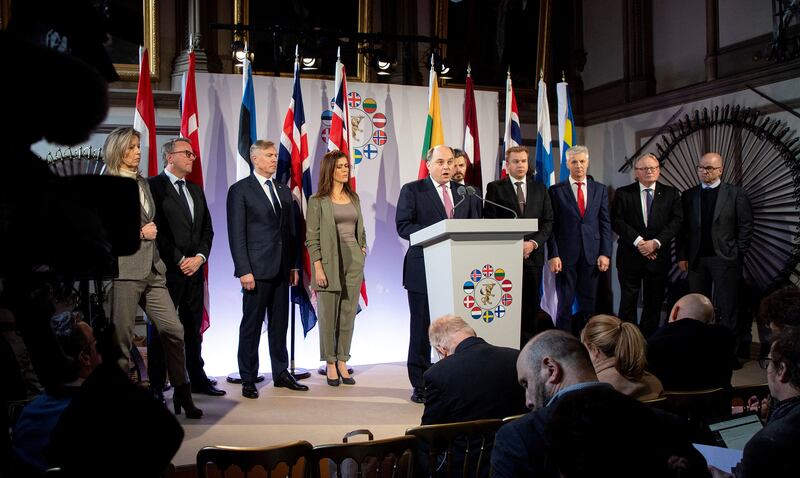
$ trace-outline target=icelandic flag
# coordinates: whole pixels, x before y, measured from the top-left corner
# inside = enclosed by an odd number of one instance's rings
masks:
[[[506,103],[505,130],[503,144],[503,153],[500,159],[499,170],[499,178],[504,178],[508,175],[505,166],[505,153],[510,147],[518,146],[522,143],[520,121],[515,96],[513,89],[511,77],[509,68],[507,76],[506,91]]]
[[[302,273],[301,281],[298,285],[291,288],[291,301],[300,306],[301,319],[305,336],[315,326],[317,319],[310,289],[311,274],[310,259],[305,243],[307,201],[311,194],[311,186],[310,165],[306,127],[299,75],[300,73],[299,60],[296,56],[294,75],[293,94],[285,118],[281,135],[276,180],[289,186],[293,200],[293,207],[297,228],[297,238],[296,251],[302,251],[300,268]]]
[[[356,191],[358,163],[349,146],[348,126],[350,125],[349,112],[349,108],[347,104],[348,97],[345,66],[341,61],[340,56],[337,56],[334,91],[336,92],[332,107],[333,112],[328,143],[328,151],[338,150],[347,153],[351,165],[349,183],[352,190]],[[368,297],[365,278],[361,283],[358,311],[368,305]],[[340,55],[339,50],[336,55]]]
[[[559,181],[567,180],[569,173],[566,164],[566,151],[575,144],[574,131],[574,118],[568,91],[568,84],[565,82],[559,82],[557,86],[558,124],[558,128],[560,140],[560,168]]]
[[[199,123],[195,78],[196,57],[194,51],[189,51],[189,64],[187,72],[183,75],[181,101],[181,120],[180,133],[182,137],[189,139],[193,150],[196,155],[191,172],[186,179],[204,188],[203,170],[201,160],[198,123]],[[203,313],[201,327],[201,334],[210,327],[210,306],[208,286],[208,266],[202,269],[204,274],[204,290]]]
[[[242,102],[240,110],[239,123],[237,155],[236,168],[237,180],[242,179],[250,175],[252,171],[252,167],[249,150],[253,143],[257,140],[255,98],[252,74],[252,67],[245,51],[245,58],[243,64],[243,89]]]
[[[150,79],[149,56],[146,48],[140,47],[139,52],[140,64],[135,113],[134,117],[133,128],[141,134],[140,143],[141,157],[147,159],[148,170],[146,175],[153,176],[159,173],[156,142],[156,129],[152,88]]]
[[[423,140],[422,156],[418,172],[418,179],[422,179],[428,176],[429,173],[426,164],[426,157],[429,149],[436,146],[445,144],[441,118],[440,100],[438,86],[438,81],[434,66],[433,56],[432,54],[429,81],[429,107],[426,119],[426,127]]]
[[[480,149],[478,129],[478,121],[473,82],[469,68],[466,80],[466,85],[464,105],[464,134],[463,149],[472,163],[467,165],[467,171],[465,177],[465,183],[477,187],[480,191],[483,188],[480,158]]]

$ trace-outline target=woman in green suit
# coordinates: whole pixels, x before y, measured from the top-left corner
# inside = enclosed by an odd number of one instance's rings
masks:
[[[312,267],[312,289],[317,292],[317,309],[320,339],[320,355],[327,365],[327,384],[337,386],[341,383],[352,385],[356,383],[348,372],[347,362],[350,358],[350,348],[360,288],[363,280],[364,263],[366,252],[366,240],[362,215],[358,195],[349,187],[350,173],[350,162],[346,154],[338,150],[329,152],[323,157],[317,193],[310,198],[308,204],[306,242]]]

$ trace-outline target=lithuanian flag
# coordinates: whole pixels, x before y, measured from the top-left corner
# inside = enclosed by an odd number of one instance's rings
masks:
[[[421,161],[418,173],[418,179],[422,179],[428,176],[428,170],[426,164],[426,156],[429,149],[436,146],[445,144],[441,120],[439,92],[437,76],[435,70],[432,55],[429,84],[429,106],[423,143]]]

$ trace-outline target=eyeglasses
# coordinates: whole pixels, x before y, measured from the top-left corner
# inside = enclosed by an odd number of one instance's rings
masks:
[[[654,166],[656,167],[636,167],[635,170],[640,171],[650,172],[654,172],[658,170],[661,167],[657,166]]]
[[[760,367],[765,370],[767,369],[770,362],[774,362],[773,358],[767,357],[763,357],[765,358],[759,358],[758,361]]]
[[[705,166],[701,166],[697,165],[696,169],[701,172],[712,172],[716,170],[721,169],[721,167]]]
[[[192,151],[188,150],[182,150],[180,151],[174,151],[169,154],[184,154],[190,159],[195,159],[197,155]]]

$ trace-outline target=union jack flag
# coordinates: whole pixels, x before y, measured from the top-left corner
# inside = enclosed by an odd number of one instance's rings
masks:
[[[361,102],[361,95],[356,92],[352,92],[347,96],[348,100],[348,106],[352,107],[356,107],[360,106]]]
[[[348,96],[345,67],[337,53],[337,59],[335,75],[335,96],[332,102],[332,109],[333,113],[328,143],[328,151],[339,150],[347,153],[351,167],[350,171],[351,175],[349,183],[353,191],[356,191],[356,180],[358,168],[358,162],[356,162],[348,141],[348,128],[350,124],[349,109],[346,104],[345,97],[350,102],[357,101],[360,105],[361,97],[356,91]],[[365,279],[361,283],[360,295],[365,308],[368,304],[368,298]]]
[[[281,135],[278,163],[277,180],[289,185],[293,200],[293,207],[297,228],[297,240],[296,249],[300,257],[301,281],[298,286],[292,287],[292,302],[299,305],[304,332],[304,336],[313,328],[317,321],[313,296],[309,288],[311,277],[310,260],[305,243],[307,201],[311,194],[311,182],[307,135],[299,74],[299,60],[296,56],[294,75],[293,95],[285,118]]]
[[[482,270],[483,274],[485,277],[489,277],[493,274],[494,270],[492,266],[488,264],[484,266]]]

